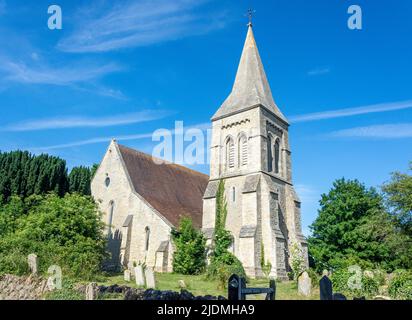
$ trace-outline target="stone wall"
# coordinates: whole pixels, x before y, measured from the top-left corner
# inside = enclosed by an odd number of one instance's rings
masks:
[[[4,275],[0,277],[0,300],[38,300],[42,299],[45,293],[49,292],[47,284],[47,280],[33,275],[27,277],[27,276]]]

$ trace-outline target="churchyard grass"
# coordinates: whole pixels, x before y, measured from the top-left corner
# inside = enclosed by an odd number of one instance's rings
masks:
[[[227,290],[218,289],[218,281],[206,280],[205,275],[185,275],[165,273],[156,273],[156,289],[161,290],[165,290],[180,291],[179,280],[183,280],[186,285],[186,289],[195,295],[211,295],[216,296],[220,295],[226,297],[227,295]],[[277,282],[276,300],[319,300],[319,288],[312,288],[312,293],[310,297],[299,296],[296,282],[292,281],[287,281],[285,282]],[[99,284],[107,286],[116,284],[119,285],[125,285],[136,288],[137,286],[134,281],[128,282],[124,281],[123,274],[116,274],[100,279]],[[249,287],[269,287],[269,280],[265,279],[250,279],[247,285]],[[248,296],[248,299],[253,300],[263,300],[266,295],[258,295],[254,296]]]

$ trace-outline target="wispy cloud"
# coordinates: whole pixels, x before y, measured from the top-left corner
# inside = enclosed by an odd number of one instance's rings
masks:
[[[412,100],[407,100],[409,101],[392,102],[365,106],[354,108],[341,109],[300,115],[293,116],[289,117],[289,120],[294,123],[315,121],[329,119],[345,117],[366,114],[384,112],[393,111],[412,108]]]
[[[331,70],[330,67],[320,67],[322,68],[318,68],[308,71],[307,74],[309,76],[315,76],[322,75],[330,73]]]
[[[121,141],[139,140],[143,139],[152,138],[153,136],[153,132],[148,133],[136,134],[127,135],[123,135],[108,137],[98,137],[87,139],[70,142],[62,144],[38,147],[27,148],[33,152],[47,152],[52,150],[69,148],[95,144],[102,143],[106,143],[115,138],[116,140]],[[189,129],[196,128],[201,130],[205,130],[210,129],[211,126],[210,123],[202,123],[194,125],[185,128],[186,130]],[[176,133],[174,129],[169,130],[172,134]]]
[[[219,18],[215,15],[207,15],[196,13],[196,9],[209,0],[145,0],[141,1],[129,1],[121,4],[117,3],[109,7],[95,8],[86,12],[81,11],[77,20],[75,32],[59,42],[57,48],[67,52],[103,52],[125,48],[143,46],[177,39],[192,35],[205,33],[209,31],[223,26],[224,20]],[[212,24],[211,19],[217,19]]]
[[[394,124],[374,125],[370,126],[358,127],[336,131],[329,134],[328,136],[332,137],[341,138],[365,138],[388,139],[412,138],[412,123],[402,123],[398,124]]]
[[[65,117],[36,120],[29,120],[4,126],[0,131],[16,132],[54,129],[96,127],[105,127],[122,125],[146,122],[160,119],[169,116],[173,112],[165,110],[144,110],[144,111],[133,113],[117,115],[105,117]]]
[[[100,78],[107,74],[119,71],[122,69],[119,65],[112,63],[94,66],[89,64],[79,65],[72,65],[65,67],[57,68],[44,65],[36,67],[30,66],[22,62],[17,62],[9,60],[3,60],[3,62],[0,66],[0,71],[5,72],[5,80],[19,83],[38,84],[61,85],[72,85],[76,83],[81,83]]]

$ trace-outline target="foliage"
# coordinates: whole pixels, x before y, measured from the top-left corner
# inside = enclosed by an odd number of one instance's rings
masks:
[[[55,290],[51,292],[46,294],[45,299],[50,300],[84,300],[84,295],[80,291],[75,289],[75,285],[76,285],[75,281],[72,279],[67,278],[63,277],[62,282],[62,288],[58,290]]]
[[[73,168],[69,175],[65,160],[45,154],[37,156],[25,151],[14,151],[6,153],[0,152],[0,203],[8,202],[13,195],[25,198],[34,195],[40,195],[53,192],[61,196],[68,192],[76,192],[85,195],[90,195],[90,186],[91,180],[98,166],[94,165],[90,168],[82,166]]]
[[[302,272],[306,270],[306,266],[305,261],[302,250],[298,243],[297,244],[296,242],[292,244],[290,254],[290,266],[292,270],[292,276],[293,280],[297,280],[299,276]]]
[[[176,247],[173,257],[173,268],[174,272],[187,275],[199,274],[205,270],[206,253],[206,249],[205,247],[206,241],[202,233],[194,228],[192,224],[192,220],[188,218],[183,218],[180,222],[179,230],[174,230],[172,233],[172,238]]]
[[[314,269],[310,268],[306,270],[308,274],[311,279],[312,288],[313,287],[315,288],[319,286],[319,282],[321,278],[317,272]]]
[[[218,279],[220,287],[225,287],[230,276],[234,273],[242,277],[247,278],[243,267],[239,259],[227,250],[231,246],[233,239],[229,231],[225,230],[226,219],[227,215],[227,204],[224,193],[225,189],[224,181],[222,179],[219,183],[216,199],[216,213],[215,230],[213,242],[213,251],[211,255],[211,262],[207,270],[207,278],[212,279]]]
[[[388,290],[391,298],[401,300],[412,300],[412,270],[398,270],[394,272],[394,278],[390,281]]]
[[[264,246],[263,241],[261,244],[261,257],[260,262],[263,274],[264,274],[266,278],[268,278],[270,274],[272,267],[271,263],[265,259]]]
[[[382,188],[384,193],[388,208],[398,224],[406,234],[410,237],[412,236],[412,175],[408,175],[407,173],[402,173],[396,172],[392,174],[391,181],[385,184]],[[412,161],[410,164],[409,171],[412,171]]]
[[[379,292],[379,281],[373,276],[371,277],[361,272],[357,275],[356,272],[350,272],[347,268],[343,268],[333,272],[331,279],[333,286],[333,291],[338,292],[350,297],[363,297],[370,298],[377,295]],[[359,276],[359,279],[356,278]]]
[[[410,268],[412,252],[410,237],[400,232],[390,215],[385,211],[383,199],[374,188],[367,188],[357,180],[349,180],[341,179],[333,182],[333,187],[328,194],[323,194],[320,203],[319,215],[311,227],[313,234],[309,239],[310,254],[315,260],[317,270],[320,271],[325,267],[336,269],[355,264],[372,269],[376,266],[389,270],[401,267]]]
[[[1,228],[3,231],[0,238],[0,273],[7,273],[22,274],[27,272],[27,254],[34,253],[38,255],[40,272],[46,272],[49,266],[56,264],[62,268],[63,275],[83,279],[91,279],[99,272],[101,263],[105,255],[105,240],[103,236],[103,226],[96,205],[90,198],[74,194],[61,198],[54,194],[49,194],[44,196],[32,196],[24,200],[14,199],[9,203],[0,207],[0,221],[4,224]],[[8,219],[10,207],[18,208],[15,214],[17,219]]]
[[[14,151],[6,153],[0,153],[0,194],[3,201],[9,200],[10,196],[15,195],[25,197],[35,194],[43,194],[51,191],[56,193],[61,196],[66,192],[68,183],[67,178],[67,173],[66,162],[62,159],[44,154],[36,156],[26,151]]]
[[[74,167],[71,171],[68,178],[69,182],[69,192],[74,193],[76,192],[85,195],[90,195],[91,193],[91,186],[92,170],[87,167],[82,166],[78,167]]]

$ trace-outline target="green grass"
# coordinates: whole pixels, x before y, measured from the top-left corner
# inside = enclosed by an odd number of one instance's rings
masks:
[[[205,275],[200,275],[192,276],[164,273],[158,273],[156,276],[156,289],[163,290],[181,291],[178,284],[179,280],[184,280],[188,291],[197,296],[211,295],[216,296],[220,295],[226,297],[227,297],[227,290],[218,289],[218,281],[206,280]],[[317,288],[312,289],[312,295],[309,297],[305,297],[298,294],[297,286],[295,282],[291,281],[286,282],[277,282],[276,300],[319,300],[319,289]],[[120,285],[128,285],[126,286],[137,288],[137,287],[134,281],[128,282],[124,281],[123,275],[112,275],[114,276],[109,276],[98,283],[107,286],[115,284]],[[265,279],[251,279],[247,286],[250,287],[269,287],[269,281]],[[265,296],[263,295],[256,295],[254,296],[248,296],[248,299],[255,300],[263,300]]]

